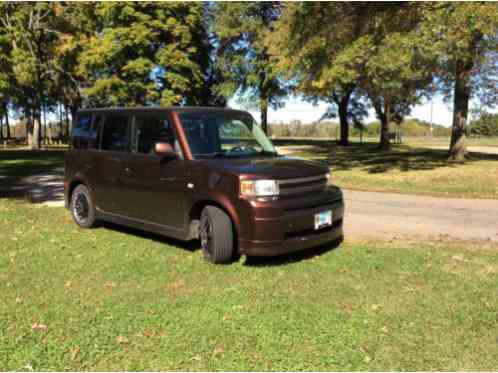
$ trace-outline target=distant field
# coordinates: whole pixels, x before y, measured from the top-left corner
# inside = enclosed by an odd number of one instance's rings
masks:
[[[332,370],[410,371],[427,370],[495,370],[498,362],[497,329],[498,289],[498,257],[495,249],[471,245],[362,242],[348,241],[336,248],[328,246],[307,255],[297,255],[274,259],[244,259],[230,265],[216,266],[205,263],[197,244],[187,245],[153,235],[109,225],[93,230],[78,230],[65,208],[38,207],[0,198],[0,368],[5,371],[94,370],[104,371],[177,370],[203,371]]]
[[[332,182],[343,187],[357,190],[384,191],[461,198],[498,198],[498,154],[471,153],[471,160],[463,164],[457,163],[448,163],[447,158],[447,149],[432,149],[428,147],[428,143],[417,143],[413,142],[409,145],[394,145],[390,151],[381,151],[376,148],[376,143],[367,143],[363,144],[355,143],[348,147],[338,147],[335,141],[304,139],[279,139],[274,141],[282,152],[305,158],[324,162],[331,167],[332,177]],[[492,146],[494,142],[490,141],[485,146]]]
[[[404,144],[421,147],[443,146],[447,147],[449,146],[450,138],[411,137],[406,137],[402,140]],[[498,137],[493,137],[491,138],[467,138],[467,144],[470,146],[491,146],[498,147]],[[321,141],[325,142],[336,141],[336,138],[325,138],[303,137],[291,137],[287,138],[274,138],[273,141],[280,142],[280,141],[293,140],[299,141],[304,140]],[[379,139],[378,137],[363,137],[363,143],[378,143]],[[360,138],[352,136],[350,139],[352,143],[360,143]]]

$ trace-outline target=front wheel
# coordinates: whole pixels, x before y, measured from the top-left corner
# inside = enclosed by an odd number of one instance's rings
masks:
[[[84,228],[90,228],[94,226],[96,221],[96,216],[95,207],[92,200],[89,189],[85,185],[81,184],[76,187],[71,195],[70,210],[74,220],[79,227]]]
[[[232,222],[227,214],[220,208],[213,206],[207,206],[202,210],[199,228],[202,250],[206,260],[212,263],[226,263],[232,260],[234,253],[234,238]]]

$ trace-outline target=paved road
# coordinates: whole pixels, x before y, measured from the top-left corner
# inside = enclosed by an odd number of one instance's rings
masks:
[[[426,239],[430,240],[440,238],[446,239],[490,241],[498,244],[498,200],[456,199],[385,193],[344,190],[346,205],[345,230],[347,235],[353,237],[365,237],[395,239],[400,238]]]
[[[345,232],[348,237],[361,238],[430,240],[439,239],[448,239],[470,241],[477,240],[498,243],[498,200],[455,199],[420,196],[391,193],[368,192],[344,190],[346,206]],[[63,191],[62,178],[63,173],[61,169],[49,173],[31,176],[22,180],[22,185],[17,186],[18,190],[30,194],[30,200],[35,203],[52,206],[63,206]]]

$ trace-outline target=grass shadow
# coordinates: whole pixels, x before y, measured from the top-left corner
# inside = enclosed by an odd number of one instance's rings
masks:
[[[299,147],[294,155],[306,157],[308,159],[324,162],[334,170],[346,171],[356,169],[360,169],[373,174],[387,172],[392,170],[407,171],[418,171],[431,170],[443,167],[455,167],[477,161],[498,161],[498,154],[479,153],[471,152],[468,160],[464,163],[449,162],[447,149],[432,149],[411,147],[407,145],[393,145],[390,150],[379,150],[376,143],[352,143],[348,147],[338,146],[335,141],[308,140],[297,139],[299,140],[286,139],[276,141],[277,146],[290,146],[313,145],[313,150],[299,151]]]

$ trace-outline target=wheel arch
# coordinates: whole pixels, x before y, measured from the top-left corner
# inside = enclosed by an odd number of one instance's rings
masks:
[[[239,222],[233,206],[226,204],[226,205],[220,202],[213,199],[203,199],[196,201],[190,210],[188,216],[190,227],[190,234],[193,235],[193,229],[196,229],[195,222],[200,220],[200,217],[203,209],[207,206],[214,206],[219,208],[225,212],[229,217],[231,221],[234,235],[234,243],[237,242],[237,238],[239,234]]]

